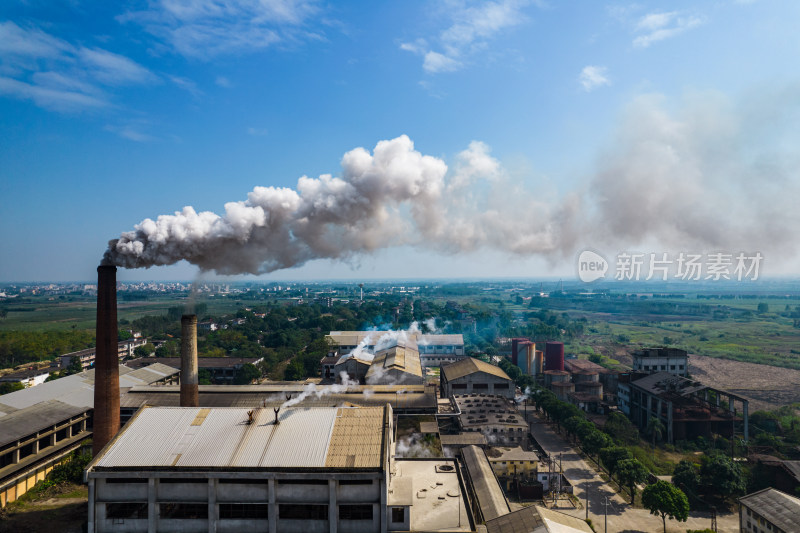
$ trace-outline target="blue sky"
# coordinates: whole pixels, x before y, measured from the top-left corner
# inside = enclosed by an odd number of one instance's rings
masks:
[[[603,250],[764,249],[766,254],[794,245],[795,215],[772,219],[771,210],[789,213],[800,180],[797,170],[800,34],[800,3],[776,0],[626,3],[537,1],[344,2],[262,1],[40,2],[3,2],[0,13],[0,281],[91,279],[108,241],[145,220],[188,206],[223,214],[225,202],[244,201],[255,186],[295,187],[301,175],[342,174],[341,157],[358,146],[373,151],[379,141],[408,136],[417,151],[445,161],[449,179],[470,142],[479,141],[502,175],[470,186],[469,199],[448,209],[495,211],[517,221],[523,235],[543,204],[562,206],[541,216],[559,225],[569,197],[577,195],[582,220],[568,238],[559,232],[555,246],[506,245],[506,225],[474,247],[450,247],[451,235],[428,245],[415,238],[380,244],[373,253],[354,252],[263,275],[263,279],[452,276],[536,276],[572,274],[575,251],[588,246]],[[182,261],[175,266],[123,271],[120,280],[194,278],[197,268]],[[629,214],[649,210],[663,213],[664,225],[647,225]],[[773,273],[796,273],[797,259],[782,256]],[[676,199],[690,199],[685,210],[672,211]],[[701,218],[698,206],[711,206]]]

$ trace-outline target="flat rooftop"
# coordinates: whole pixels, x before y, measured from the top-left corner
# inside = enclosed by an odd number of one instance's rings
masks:
[[[385,445],[385,420],[390,412],[389,408],[283,408],[279,414],[279,425],[274,423],[273,409],[256,409],[252,423],[248,423],[248,408],[177,408],[149,407],[141,410],[93,462],[90,468],[95,470],[224,469],[278,469],[287,468],[310,469],[382,469]]]
[[[467,532],[472,530],[467,504],[459,482],[458,469],[455,460],[450,459],[424,460],[407,460],[399,459],[394,462],[394,470],[389,487],[388,505],[410,505],[410,531],[440,531]]]
[[[467,429],[475,428],[480,431],[488,426],[506,426],[510,428],[523,428],[527,433],[528,425],[510,401],[502,396],[478,394],[452,395],[461,414],[459,418],[462,428]]]

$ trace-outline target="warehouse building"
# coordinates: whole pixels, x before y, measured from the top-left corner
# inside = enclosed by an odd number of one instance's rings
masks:
[[[421,365],[419,353],[412,343],[399,342],[392,346],[378,351],[365,375],[367,384],[400,384],[423,385],[425,380]]]
[[[81,443],[92,436],[92,421],[94,397],[94,369],[41,384],[33,389],[26,389],[0,396],[0,493],[0,505],[4,506],[20,497],[72,452],[80,447]],[[125,389],[139,385],[148,385],[165,381],[176,375],[179,370],[158,364],[147,369],[136,370],[120,365],[119,370],[120,386]]]
[[[447,397],[457,394],[462,395],[466,394],[479,393],[491,395],[500,395],[510,399],[515,397],[515,385],[509,376],[499,367],[476,359],[467,357],[457,362],[442,367],[440,374],[441,397]]]
[[[489,445],[494,446],[521,446],[526,449],[528,445],[528,425],[512,403],[505,396],[496,396],[473,393],[469,395],[452,395],[451,399],[458,414],[459,426],[463,432],[478,432],[484,435]]]
[[[264,358],[215,357],[197,357],[197,366],[199,371],[205,371],[209,373],[212,383],[221,385],[233,383],[237,373],[245,364],[258,365]],[[127,361],[125,365],[136,369],[141,368],[145,368],[155,363],[159,363],[176,368],[181,368],[181,357],[160,358],[154,357],[145,357]]]
[[[88,466],[86,474],[89,485],[89,533],[116,531],[248,532],[265,531],[288,533],[356,533],[398,531],[473,531],[458,467],[453,460],[394,460],[393,417],[391,406],[369,408],[315,408],[287,407],[282,409],[208,408],[144,408]]]

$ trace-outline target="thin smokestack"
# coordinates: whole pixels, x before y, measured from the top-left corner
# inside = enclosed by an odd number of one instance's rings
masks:
[[[199,401],[198,372],[197,349],[197,316],[193,314],[189,315],[183,315],[181,318],[181,375],[180,398],[180,406],[185,407],[199,407]]]
[[[111,265],[100,265],[98,269],[98,285],[96,331],[96,351],[94,397],[93,446],[93,454],[97,455],[120,429],[120,407],[117,310],[116,295],[116,267]]]

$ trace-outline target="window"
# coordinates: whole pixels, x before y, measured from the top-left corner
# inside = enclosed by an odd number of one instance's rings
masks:
[[[473,389],[476,390],[488,390],[488,384],[486,383],[476,383],[474,384],[473,385]]]
[[[208,503],[160,503],[159,508],[160,518],[165,519],[208,519]]]
[[[219,513],[220,519],[268,519],[268,504],[264,503],[260,504],[228,503],[219,505]]]
[[[158,478],[159,483],[175,484],[176,483],[180,484],[189,483],[208,483],[207,479],[203,478]]]
[[[391,519],[393,523],[401,523],[405,522],[405,508],[401,507],[392,507]]]
[[[146,519],[148,516],[148,506],[147,502],[110,502],[106,504],[106,518],[111,519]]]
[[[501,384],[495,384],[494,387],[495,390],[506,390],[509,388],[508,383],[503,383]]]
[[[373,505],[369,504],[359,504],[357,505],[339,505],[339,520],[373,520]]]
[[[339,485],[372,485],[373,481],[370,479],[354,479],[352,480],[341,480],[339,481]]]
[[[143,483],[147,483],[149,479],[145,478],[106,478],[104,483],[111,484],[120,483],[120,484]]]
[[[300,505],[296,504],[280,504],[279,509],[279,519],[286,519],[309,520],[328,520],[328,505],[312,505],[304,504]]]
[[[671,365],[670,368],[672,370],[676,370],[676,365]]]
[[[233,479],[225,478],[221,478],[217,480],[221,484],[242,484],[255,485],[253,484],[262,485],[268,485],[270,480],[264,479],[255,479],[241,478]]]

